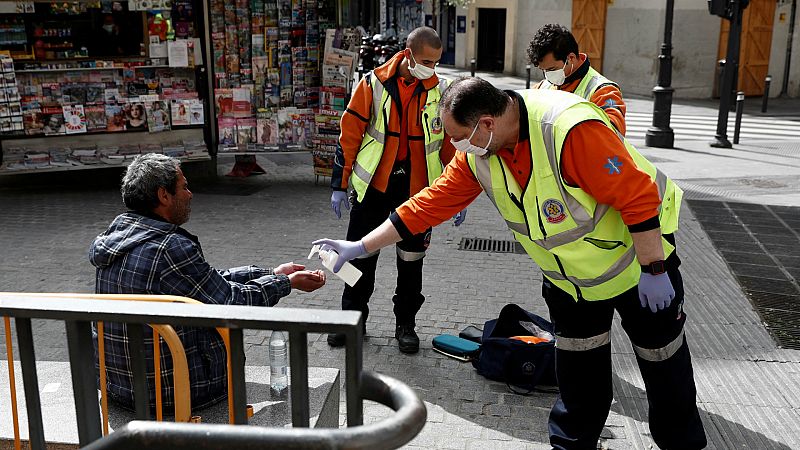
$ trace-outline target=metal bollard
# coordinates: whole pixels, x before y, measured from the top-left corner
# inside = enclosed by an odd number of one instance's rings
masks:
[[[531,73],[531,66],[530,64],[526,64],[526,89],[530,89]]]
[[[472,58],[470,62],[471,70],[471,76],[474,77],[475,77],[476,67],[476,59],[474,58]]]
[[[745,94],[741,91],[738,91],[736,97],[736,110],[735,125],[733,141],[734,144],[738,144],[739,140],[740,130],[744,105]]]
[[[767,75],[765,79],[765,84],[763,96],[762,100],[761,111],[762,113],[766,113],[767,111],[768,102],[770,86],[772,78],[770,75]]]

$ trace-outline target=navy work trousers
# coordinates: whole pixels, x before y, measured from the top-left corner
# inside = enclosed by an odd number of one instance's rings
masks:
[[[654,441],[661,449],[700,449],[706,447],[706,437],[696,404],[696,391],[689,348],[682,332],[686,316],[683,311],[684,291],[677,256],[673,254],[668,261],[668,271],[676,296],[668,308],[654,313],[647,307],[641,307],[636,287],[614,298],[600,301],[574,300],[572,296],[545,280],[543,286],[543,295],[548,306],[557,337],[589,339],[610,330],[615,309],[620,314],[622,327],[634,345],[645,349],[660,349],[677,340],[678,349],[666,359],[656,361],[644,359],[637,353],[636,359],[645,385],[649,407],[649,426]],[[556,368],[560,395],[551,411],[549,422],[550,442],[555,449],[595,449],[609,412],[613,396],[612,384],[611,346],[610,342],[586,351],[572,351],[556,348]]]
[[[425,299],[422,293],[422,279],[423,255],[429,245],[431,230],[427,231],[396,243],[398,250],[397,263],[397,283],[393,300],[396,323],[406,325],[415,323],[415,318]],[[353,201],[347,235],[348,241],[357,241],[384,222],[395,209],[409,198],[409,178],[407,173],[391,174],[386,192],[381,192],[369,186],[362,201]],[[369,313],[368,302],[374,290],[376,268],[379,254],[352,260],[352,264],[364,273],[354,287],[346,285],[342,297],[342,309],[362,311],[365,324]]]

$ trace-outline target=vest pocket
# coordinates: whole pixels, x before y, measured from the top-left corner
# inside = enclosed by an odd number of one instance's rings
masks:
[[[370,139],[360,147],[359,151],[361,151],[373,142],[376,140],[372,138]]]
[[[621,246],[626,247],[624,243],[620,241],[606,240],[584,237],[583,240],[601,249],[608,250],[612,250],[617,248]]]

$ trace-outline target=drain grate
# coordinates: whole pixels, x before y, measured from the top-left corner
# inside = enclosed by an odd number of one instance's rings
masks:
[[[778,343],[782,348],[800,350],[800,313],[796,311],[790,311],[766,308],[760,308],[759,313],[766,323],[767,328]]]
[[[800,208],[790,207],[728,202],[716,202],[690,199],[688,203],[697,213],[696,217],[729,266],[743,290],[748,296],[776,343],[783,348],[800,350],[800,259],[797,255],[798,235],[793,228],[794,222],[790,223],[796,217],[800,218]],[[780,217],[782,221],[773,220],[772,211]]]
[[[511,240],[502,240],[483,238],[469,238],[465,237],[461,239],[458,250],[499,253],[511,253],[524,254],[526,253],[523,247],[518,242]]]

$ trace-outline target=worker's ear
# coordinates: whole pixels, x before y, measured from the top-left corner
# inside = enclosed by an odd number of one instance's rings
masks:
[[[489,115],[484,115],[480,120],[484,125],[489,132],[494,132],[495,130],[496,121],[494,117]]]

